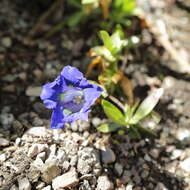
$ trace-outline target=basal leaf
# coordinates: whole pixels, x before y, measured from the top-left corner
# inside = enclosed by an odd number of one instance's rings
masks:
[[[123,126],[124,124],[124,126],[126,125],[125,118],[121,111],[114,105],[108,101],[104,100],[102,100],[102,106],[104,110],[105,113],[109,119],[113,121],[113,122]]]
[[[119,129],[120,127],[121,129],[121,125],[118,125],[114,123],[103,123],[105,124],[101,124],[97,129],[99,131],[104,133],[108,133],[113,132]]]
[[[140,105],[137,109],[137,110],[132,118],[129,122],[131,123],[129,124],[137,124],[140,120],[144,118],[151,112],[158,102],[163,93],[163,89],[161,88],[159,89],[157,89],[152,92]]]

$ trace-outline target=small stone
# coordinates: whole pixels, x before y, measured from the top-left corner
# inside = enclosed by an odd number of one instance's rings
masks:
[[[0,115],[0,122],[3,126],[5,128],[10,128],[14,120],[14,115],[9,113],[3,113],[1,114]]]
[[[28,179],[26,178],[21,178],[23,179],[18,179],[19,189],[20,190],[31,190],[31,185]]]
[[[184,128],[179,128],[176,132],[176,136],[179,141],[183,141],[185,139],[190,137],[190,131],[188,129]]]
[[[188,157],[188,158],[184,160],[181,162],[180,163],[180,167],[185,171],[189,173],[190,171],[190,157]]]
[[[119,177],[120,175],[121,177],[123,170],[123,166],[121,164],[117,163],[115,163],[114,168],[115,170]]]
[[[133,190],[133,184],[129,184],[126,186],[126,190]]]
[[[142,174],[141,172],[141,177],[145,179],[146,178],[148,177],[149,173],[149,171],[147,170],[143,170]]]
[[[42,89],[41,87],[28,87],[26,90],[26,95],[29,96],[39,97],[41,93]]]
[[[23,136],[22,138],[24,139],[26,138],[27,140],[28,136],[43,138],[51,137],[52,135],[52,130],[47,129],[44,127],[33,127],[31,128],[27,131],[26,132]]]
[[[159,182],[155,188],[155,190],[168,190],[163,183]]]
[[[145,154],[144,159],[149,162],[151,161],[151,159],[149,155],[147,154]]]
[[[34,144],[29,148],[28,153],[27,155],[29,155],[27,156],[31,158],[37,155],[38,153],[49,150],[49,148],[47,144]]]
[[[78,124],[75,120],[75,122],[71,123],[71,127],[72,131],[76,132],[77,130],[78,132]]]
[[[108,148],[105,148],[105,150],[101,150],[101,154],[102,160],[104,164],[110,164],[114,162],[115,162],[116,158],[115,154],[112,149]]]
[[[41,175],[42,180],[48,184],[52,182],[51,181],[61,173],[61,170],[57,165],[55,161],[50,162],[46,163],[45,164],[42,169],[42,177]]]
[[[79,182],[78,175],[75,169],[73,169],[68,172],[62,175],[57,177],[54,180],[53,178],[52,185],[53,189],[56,190],[60,190],[60,189],[68,187],[68,188],[71,187],[72,187],[78,184]]]
[[[0,163],[3,163],[7,158],[6,154],[4,153],[2,154],[0,154]]]
[[[94,166],[98,163],[100,163],[99,154],[96,150],[90,147],[87,147],[83,149],[78,152],[78,159],[77,168],[78,172],[79,172],[84,175],[90,173],[93,169]]]
[[[182,155],[183,151],[179,149],[175,149],[172,153],[171,158],[173,160],[177,159]]]
[[[8,146],[9,145],[9,141],[8,140],[4,138],[0,138],[0,147]]]
[[[45,161],[46,156],[46,152],[42,152],[38,154],[37,157],[38,158],[39,158],[43,161]]]
[[[4,47],[9,48],[12,46],[12,41],[10,37],[6,37],[2,38],[1,42]]]
[[[99,176],[97,182],[97,186],[96,190],[113,190],[114,189],[114,185],[113,184],[109,179],[107,176]]]
[[[45,183],[40,181],[41,182],[38,182],[37,186],[36,184],[36,189],[39,189],[40,190],[45,187]]]
[[[19,190],[17,186],[15,184],[11,186],[10,190]]]
[[[78,130],[81,132],[88,130],[90,127],[90,123],[88,121],[82,120],[77,121],[78,123]]]
[[[92,124],[96,127],[100,125],[101,123],[101,119],[97,117],[94,117],[92,120]]]
[[[19,146],[21,142],[21,138],[16,138],[15,143],[15,145]]]
[[[49,185],[45,187],[41,190],[51,190],[51,186]]]

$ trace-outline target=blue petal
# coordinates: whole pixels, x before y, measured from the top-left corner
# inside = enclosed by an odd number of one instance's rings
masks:
[[[68,66],[64,67],[64,68],[61,73],[62,76],[72,84],[74,85],[78,83],[83,77],[83,75],[77,68],[69,66]]]
[[[91,111],[89,110],[85,112],[78,112],[65,117],[63,121],[65,122],[63,123],[71,123],[77,120],[86,120],[87,122],[88,118],[88,113]]]
[[[54,129],[59,128],[63,128],[64,126],[63,117],[64,119],[63,110],[61,106],[57,106],[53,111],[51,121],[51,128],[56,128]]]
[[[86,111],[90,108],[90,107],[96,100],[101,94],[102,91],[100,87],[100,90],[98,90],[94,88],[87,88],[83,90],[84,92],[84,98],[86,103],[84,105],[83,109],[81,110]]]
[[[44,104],[46,108],[50,109],[54,109],[56,107],[57,103],[58,102],[54,102],[56,101],[46,99],[46,100],[43,101]]]

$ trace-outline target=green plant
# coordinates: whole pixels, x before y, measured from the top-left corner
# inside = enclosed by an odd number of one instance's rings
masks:
[[[140,133],[138,132],[143,132],[149,135],[155,135],[152,131],[145,127],[141,126],[141,121],[150,116],[152,112],[153,114],[153,108],[155,107],[163,93],[163,89],[161,88],[153,91],[141,104],[137,103],[136,103],[132,106],[128,106],[130,105],[126,104],[121,112],[120,109],[116,106],[114,105],[110,102],[106,100],[102,100],[102,106],[104,110],[105,113],[110,120],[110,122],[100,125],[97,129],[103,133],[107,133],[122,129],[126,130],[127,129],[138,137],[140,137]]]

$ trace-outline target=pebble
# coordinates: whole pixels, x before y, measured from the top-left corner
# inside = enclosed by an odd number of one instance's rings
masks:
[[[43,138],[50,137],[52,136],[52,130],[48,129],[44,127],[33,127],[31,128],[27,131],[26,132],[23,136],[23,139],[28,138],[28,136]]]
[[[39,97],[41,93],[42,89],[42,87],[29,87],[25,90],[27,91],[25,92],[27,96],[30,96]]]
[[[42,180],[48,184],[50,184],[52,180],[53,179],[58,176],[61,172],[61,169],[58,167],[56,162],[54,161],[46,163],[45,163],[41,171],[42,171],[42,177],[41,175]]]
[[[28,179],[26,178],[21,178],[23,179],[18,179],[19,189],[20,190],[31,190],[31,185]]]
[[[19,190],[17,186],[16,185],[12,185],[10,189],[11,190]]]
[[[37,155],[38,153],[49,150],[49,148],[47,144],[34,144],[29,148],[28,153],[27,155],[29,155],[27,156],[31,158]]]
[[[180,163],[180,167],[185,171],[189,173],[190,171],[190,157],[187,158],[181,162]]]
[[[14,115],[10,113],[3,113],[1,114],[0,115],[0,122],[3,126],[5,128],[10,128],[14,120]]]
[[[96,190],[113,190],[114,189],[114,185],[113,184],[109,179],[107,176],[99,176],[97,182],[97,186]]]
[[[116,158],[115,154],[112,149],[108,148],[105,148],[105,150],[101,150],[101,154],[102,160],[104,164],[110,164],[114,162],[115,162]]]
[[[4,138],[0,138],[0,147],[8,146],[9,145],[9,141],[8,140]]]
[[[77,169],[80,173],[84,175],[87,174],[93,170],[93,167],[95,164],[100,162],[99,157],[99,156],[98,152],[94,149],[90,147],[85,147],[85,148],[79,151],[78,154],[78,158]]]
[[[1,39],[1,42],[4,47],[9,48],[12,46],[12,41],[10,37],[5,37]]]
[[[126,186],[126,190],[133,190],[133,184],[129,184]]]
[[[79,128],[78,127],[79,132],[87,131],[90,127],[90,123],[87,121],[83,120],[79,120],[78,122]]]
[[[2,154],[0,154],[0,163],[3,163],[7,158],[6,154],[4,153]]]
[[[123,172],[123,166],[119,163],[115,163],[114,168],[118,176],[121,176]]]
[[[97,117],[94,117],[92,120],[92,124],[96,127],[98,127],[101,123],[101,119]]]
[[[78,184],[79,182],[78,175],[75,169],[71,169],[70,171],[64,174],[53,179],[52,184],[53,189],[56,190],[60,190],[60,189],[68,187],[68,188],[71,187],[72,187]]]
[[[168,190],[163,183],[159,182],[156,186],[155,189],[156,190]]]
[[[174,149],[176,150],[173,150],[171,157],[172,161],[173,160],[177,159],[182,155],[183,151],[179,149]]]
[[[49,185],[45,187],[41,190],[51,190],[51,186]]]

